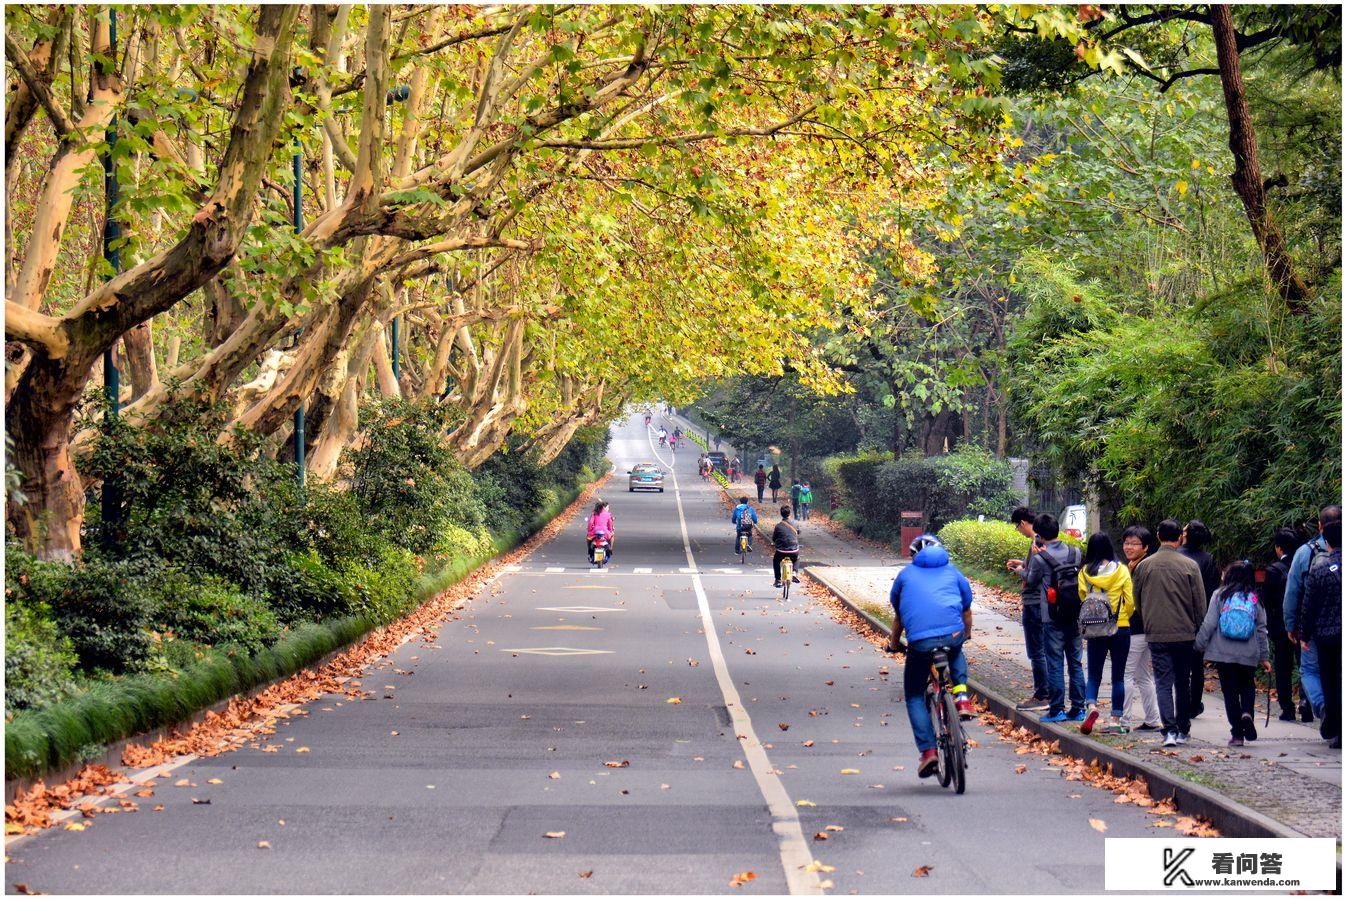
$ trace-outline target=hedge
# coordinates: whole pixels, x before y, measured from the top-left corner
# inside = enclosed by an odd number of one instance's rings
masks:
[[[950,554],[953,562],[980,580],[1007,587],[1017,588],[1020,583],[1018,577],[1006,572],[1005,561],[1014,558],[1025,558],[1030,541],[1010,523],[1000,520],[963,519],[951,522],[938,531],[938,536]],[[1071,545],[1082,548],[1082,543],[1073,537],[1062,535],[1061,539]]]
[[[498,537],[491,546],[452,560],[438,571],[421,576],[407,602],[381,621],[365,616],[351,616],[300,626],[271,647],[251,655],[207,652],[200,662],[174,674],[139,674],[97,684],[80,694],[40,709],[19,711],[5,726],[5,778],[34,778],[98,756],[107,745],[140,734],[181,723],[199,711],[232,696],[289,676],[359,639],[377,627],[395,619],[438,594],[498,554],[520,544],[567,508],[584,488],[579,485],[558,498],[533,521],[527,532]],[[582,483],[594,480],[592,472],[584,471]]]

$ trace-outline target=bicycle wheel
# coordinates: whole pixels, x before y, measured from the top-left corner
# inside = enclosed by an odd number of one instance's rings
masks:
[[[927,708],[930,714],[936,740],[937,762],[936,775],[941,787],[947,787],[950,782],[951,774],[947,762],[945,751],[948,739],[948,729],[942,710],[942,705],[937,692],[928,691],[926,695]]]
[[[948,760],[947,764],[957,794],[964,794],[966,787],[966,770],[965,743],[960,719],[953,694],[943,693],[943,700],[946,719],[949,724],[947,748]]]

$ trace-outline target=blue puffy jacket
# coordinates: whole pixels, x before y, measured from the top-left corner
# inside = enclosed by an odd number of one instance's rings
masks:
[[[919,551],[910,565],[904,567],[895,579],[890,592],[890,601],[906,632],[908,641],[953,634],[963,630],[962,612],[971,607],[972,595],[969,581],[956,567],[950,564],[948,553],[942,546],[930,546]]]

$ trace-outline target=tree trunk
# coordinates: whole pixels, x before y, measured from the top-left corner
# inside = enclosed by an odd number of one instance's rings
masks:
[[[1243,204],[1254,235],[1263,253],[1268,273],[1278,292],[1294,314],[1304,314],[1310,291],[1297,273],[1282,232],[1268,209],[1258,155],[1256,137],[1246,97],[1240,59],[1230,5],[1211,5],[1212,28],[1217,51],[1218,65],[1229,122],[1229,145],[1234,158],[1234,170],[1231,176],[1233,186]]]
[[[57,415],[45,415],[30,407],[35,394],[30,391],[18,394],[7,412],[8,430],[13,440],[14,460],[24,477],[21,489],[27,500],[21,507],[10,499],[7,505],[7,515],[17,538],[44,559],[70,562],[79,551],[85,499],[81,482],[74,466],[69,443],[70,410],[53,410]]]
[[[135,401],[160,384],[153,347],[152,323],[147,321],[130,329],[123,338],[123,351],[127,363],[126,367],[131,384],[130,400]]]

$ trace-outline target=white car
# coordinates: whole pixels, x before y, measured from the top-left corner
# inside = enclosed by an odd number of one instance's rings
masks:
[[[638,490],[656,490],[664,493],[664,481],[665,473],[663,469],[654,463],[642,463],[636,465],[628,472],[629,480],[629,492],[634,492]]]

